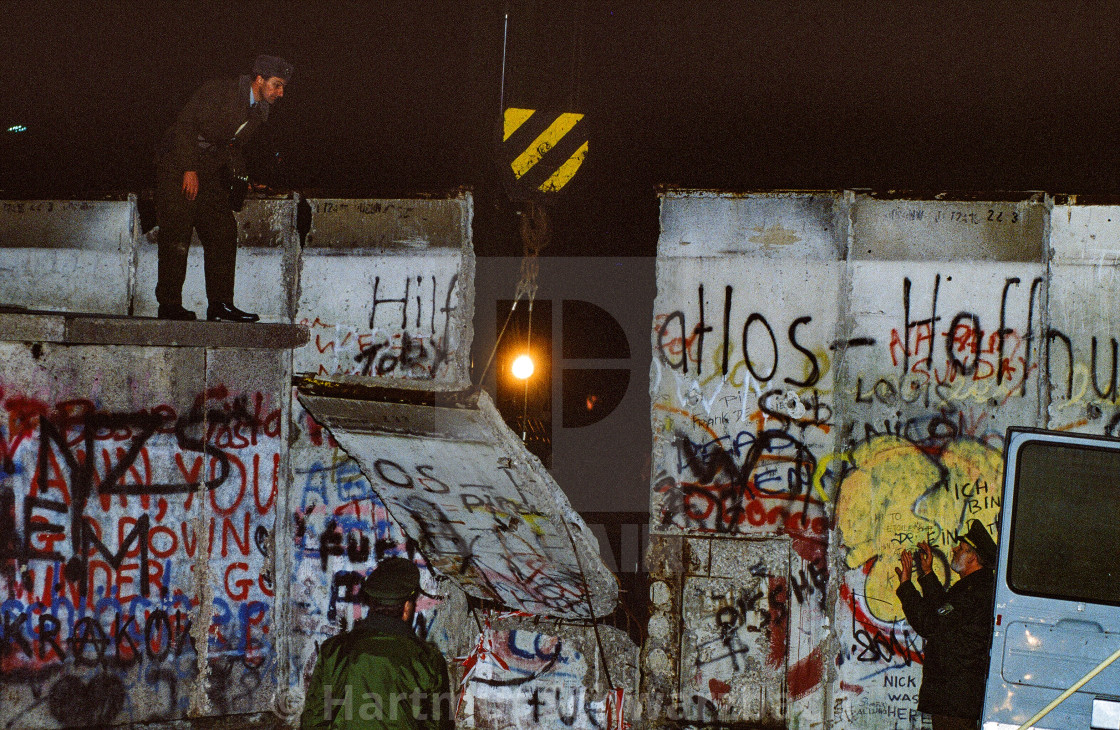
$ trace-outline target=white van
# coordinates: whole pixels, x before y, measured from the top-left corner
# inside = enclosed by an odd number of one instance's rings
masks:
[[[1120,439],[1022,428],[1008,429],[1005,447],[1005,470],[994,611],[995,623],[982,726],[983,730],[1013,730],[1020,727],[1120,649]],[[1057,730],[1120,729],[1120,660],[1104,669],[1030,727]]]

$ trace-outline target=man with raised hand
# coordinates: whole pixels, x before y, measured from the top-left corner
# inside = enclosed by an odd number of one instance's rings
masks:
[[[924,640],[924,653],[922,681],[919,693],[918,710],[931,715],[934,730],[961,730],[978,728],[982,713],[993,625],[994,570],[999,548],[979,520],[971,520],[967,532],[957,536],[951,559],[951,569],[961,577],[946,590],[933,571],[933,552],[927,541],[920,543],[917,555],[919,592],[911,581],[914,557],[909,551],[904,551],[896,571],[901,583],[896,592],[908,622]]]

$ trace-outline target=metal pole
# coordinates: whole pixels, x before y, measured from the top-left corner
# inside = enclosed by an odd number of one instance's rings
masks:
[[[503,47],[502,60],[500,95],[500,99],[499,120],[504,119],[504,94],[506,63],[506,57],[508,37],[509,13],[508,4],[504,14]]]
[[[1094,677],[1114,662],[1120,657],[1120,649],[1107,658],[1073,685],[1056,698],[1038,713],[1017,729],[1019,730],[1025,730],[1039,721],[1050,712]]]

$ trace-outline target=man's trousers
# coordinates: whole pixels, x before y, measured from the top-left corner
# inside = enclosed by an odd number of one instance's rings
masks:
[[[187,200],[182,191],[183,173],[161,169],[158,174],[156,195],[157,221],[159,226],[158,245],[158,280],[155,298],[162,307],[181,307],[181,293],[186,274],[188,252],[193,230],[197,232],[203,246],[205,285],[208,304],[224,303],[232,305],[236,260],[237,225],[229,206],[228,193],[216,173],[199,172],[199,192],[194,201]]]

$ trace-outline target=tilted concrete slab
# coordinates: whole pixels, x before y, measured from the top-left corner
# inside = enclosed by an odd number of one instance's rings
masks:
[[[475,400],[456,406],[362,401],[300,394],[300,402],[360,466],[364,475],[409,536],[415,538],[430,564],[469,594],[538,615],[583,620],[612,613],[618,599],[618,584],[599,556],[596,540],[543,466],[507,428],[485,392]]]

